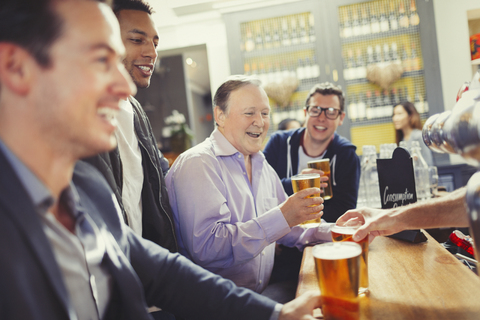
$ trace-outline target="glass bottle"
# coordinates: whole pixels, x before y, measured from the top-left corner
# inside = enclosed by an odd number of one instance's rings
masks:
[[[382,3],[380,10],[380,15],[379,19],[380,27],[381,32],[388,32],[389,30],[389,22],[386,16],[385,10],[383,5]]]
[[[371,13],[370,22],[371,28],[371,32],[374,33],[379,33],[380,31],[380,24],[374,8],[372,6]]]
[[[392,1],[391,0],[390,5],[389,22],[391,31],[392,30],[397,30],[398,28],[398,21],[396,13],[394,6],[394,2]]]
[[[362,7],[361,13],[362,11],[362,20],[361,24],[362,28],[362,33],[363,35],[367,35],[371,34],[371,26],[369,21],[368,18],[367,12],[365,7]]]
[[[403,0],[400,2],[399,9],[399,15],[398,22],[400,27],[403,28],[408,28],[409,26],[409,17],[406,15],[404,5]]]
[[[411,0],[410,9],[410,14],[409,21],[411,26],[415,26],[419,25],[419,19],[420,21],[418,14],[416,10],[416,7],[415,0]]]
[[[314,17],[312,13],[309,14],[309,20],[308,18],[309,24],[309,38],[310,42],[315,42],[316,40],[314,24]]]
[[[361,177],[363,176],[365,191],[367,202],[367,207],[377,208],[381,208],[381,203],[379,183],[377,165],[376,161],[377,157],[376,150],[375,146],[371,145],[363,146],[363,155],[361,168],[363,172],[361,173]]]
[[[413,166],[414,168],[415,182],[417,197],[417,201],[422,201],[430,198],[430,190],[429,175],[428,166],[421,154],[421,151],[419,141],[411,141],[410,146],[410,154],[412,158]]]

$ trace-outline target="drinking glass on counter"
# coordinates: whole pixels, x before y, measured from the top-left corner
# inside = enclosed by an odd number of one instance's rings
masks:
[[[332,198],[333,194],[330,176],[330,162],[328,158],[327,158],[319,160],[311,161],[307,163],[308,168],[312,168],[317,169],[323,171],[326,176],[328,177],[328,181],[327,181],[323,183],[327,183],[327,187],[323,188],[322,187],[324,201]]]
[[[438,171],[436,166],[430,166],[429,168],[428,166],[429,176],[429,180],[431,197],[436,197],[438,193],[438,186],[439,180]]]
[[[358,293],[360,274],[360,257],[362,252],[362,248],[359,244],[352,242],[333,242],[321,244],[314,246],[312,252],[315,262],[318,280],[323,301],[322,312],[325,320],[344,320],[346,319],[359,320],[359,302]]]
[[[359,294],[366,293],[368,292],[368,285],[369,281],[368,274],[368,256],[369,246],[368,237],[366,237],[358,242],[362,249],[362,253],[360,259],[360,277]],[[354,242],[352,238],[353,235],[359,226],[340,226],[336,225],[331,228],[332,240],[334,242]]]
[[[304,189],[315,187],[320,188],[320,175],[316,173],[312,173],[310,174],[300,174],[296,175],[291,178],[294,193],[295,193]],[[304,225],[309,224],[309,225],[314,224],[320,224],[322,218],[315,218],[317,219],[307,220],[300,224]],[[320,197],[320,193],[314,194],[307,197],[306,198]]]

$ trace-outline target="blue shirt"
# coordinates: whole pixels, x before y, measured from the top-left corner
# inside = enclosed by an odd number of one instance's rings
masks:
[[[278,176],[266,161],[263,153],[259,152],[251,155],[252,169],[252,183],[248,178],[243,156],[217,129],[205,141],[179,156],[167,174],[166,181],[170,202],[172,207],[180,252],[204,268],[234,281],[238,285],[261,293],[268,284],[273,266],[275,241],[290,247],[296,246],[302,249],[305,244],[322,241],[331,241],[330,224],[322,223],[319,227],[309,228],[302,226],[289,227],[279,207],[287,198]]]

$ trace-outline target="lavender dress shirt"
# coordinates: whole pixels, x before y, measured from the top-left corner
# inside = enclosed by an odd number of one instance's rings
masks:
[[[320,242],[331,241],[330,224],[323,221],[319,227],[309,227],[297,226],[290,228],[278,206],[288,198],[274,169],[268,164],[262,152],[251,155],[252,167],[252,184],[248,179],[243,154],[237,151],[217,128],[208,139],[179,156],[166,176],[166,183],[173,212],[180,253],[206,269],[232,280],[239,286],[248,288],[261,293],[267,285],[273,268],[275,242],[291,247],[295,246],[302,249],[305,244]]]

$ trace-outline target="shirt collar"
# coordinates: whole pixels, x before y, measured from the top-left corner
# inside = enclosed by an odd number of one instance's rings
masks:
[[[55,200],[50,191],[30,169],[5,145],[0,138],[0,150],[4,155],[22,184],[39,214],[45,214],[47,211],[53,204]],[[62,191],[61,197],[65,197],[65,202],[70,208],[75,217],[79,211],[77,209],[79,201],[79,196],[72,184]]]
[[[223,133],[218,130],[218,128],[215,128],[210,137],[213,143],[214,151],[216,156],[231,156],[236,154],[240,154],[243,156],[227,139],[223,134]],[[262,160],[265,158],[262,152],[258,152],[251,155],[252,160]]]

